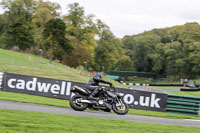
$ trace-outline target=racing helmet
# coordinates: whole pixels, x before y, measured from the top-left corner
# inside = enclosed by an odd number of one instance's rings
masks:
[[[95,74],[95,78],[96,77],[102,78],[102,73],[98,72]]]

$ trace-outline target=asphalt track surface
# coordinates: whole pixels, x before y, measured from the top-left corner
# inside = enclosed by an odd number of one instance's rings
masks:
[[[194,127],[200,127],[200,120],[179,119],[172,119],[153,117],[146,116],[128,115],[119,115],[112,113],[101,112],[93,111],[75,111],[71,109],[67,108],[56,107],[52,106],[41,105],[24,103],[15,102],[7,101],[1,101],[0,99],[0,109],[4,109],[19,110],[35,112],[41,112],[57,114],[71,115],[75,116],[90,117],[101,118],[110,119],[123,120],[139,122],[150,123],[155,123],[171,125],[191,126]]]
[[[180,88],[176,87],[172,88],[174,87],[165,87],[167,86],[163,87],[161,86],[159,87],[155,86],[157,87],[153,86],[130,86],[131,90],[132,89],[144,91],[152,92],[161,93],[165,93],[169,91],[180,91],[181,86]]]

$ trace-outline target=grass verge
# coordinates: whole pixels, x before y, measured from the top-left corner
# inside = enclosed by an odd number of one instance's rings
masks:
[[[172,91],[174,92],[170,91],[172,92],[168,91],[169,94],[184,95],[187,96],[193,96],[200,97],[200,91],[193,92],[183,91]]]
[[[32,112],[19,111],[13,110],[7,110],[1,109],[0,112],[0,132],[3,133],[36,133],[34,132],[41,133],[96,133],[114,133],[118,132],[123,133],[142,133],[146,132],[151,133],[188,133],[188,132],[192,133],[196,133],[200,131],[200,128],[196,127],[189,127],[170,125],[155,124],[145,123],[141,123],[119,120],[101,119],[97,118],[85,117],[81,117],[66,115],[60,115],[44,113]]]
[[[42,58],[38,56],[32,55],[30,61],[30,57],[29,54],[17,52],[15,52],[8,50],[0,49],[0,72],[6,72],[34,76],[44,77],[57,79],[64,80],[80,82],[87,83],[88,81],[93,75],[92,73],[84,71],[82,67],[75,69],[76,68],[71,68],[67,66],[60,63],[54,62],[54,61],[50,64],[48,59]],[[128,87],[110,79],[107,76],[102,77],[109,81],[113,82],[116,87],[128,88]]]

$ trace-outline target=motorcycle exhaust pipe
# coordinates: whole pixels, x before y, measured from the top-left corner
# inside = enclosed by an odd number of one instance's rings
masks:
[[[73,85],[72,92],[76,92],[82,95],[87,96],[90,94],[84,89],[80,87],[75,85],[74,87]]]
[[[95,102],[93,102],[88,100],[80,100],[81,103],[87,103],[91,104]]]

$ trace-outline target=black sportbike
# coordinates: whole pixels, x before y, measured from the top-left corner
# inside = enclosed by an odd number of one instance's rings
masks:
[[[112,110],[117,114],[122,115],[127,114],[129,110],[128,105],[124,102],[119,94],[116,90],[114,86],[110,87],[111,88],[102,87],[102,91],[100,92],[96,98],[98,99],[96,100],[89,100],[88,97],[92,92],[89,89],[77,86],[76,84],[74,87],[73,85],[71,92],[72,92],[76,95],[72,95],[72,96],[70,99],[70,105],[74,110],[79,111],[83,111],[87,109],[88,108],[96,110],[100,110],[99,109],[107,112],[111,112],[109,111]]]

